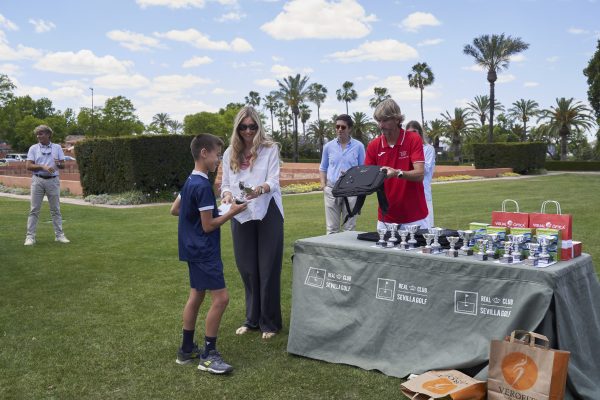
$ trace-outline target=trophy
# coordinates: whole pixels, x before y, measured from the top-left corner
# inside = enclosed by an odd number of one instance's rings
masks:
[[[513,262],[518,262],[522,261],[521,252],[521,247],[525,240],[525,236],[523,235],[512,235],[513,249],[512,254],[513,258]]]
[[[463,246],[460,248],[461,254],[469,256],[473,255],[473,249],[469,246],[470,242],[470,241],[474,233],[472,230],[459,230],[458,232],[459,236],[463,241]]]
[[[510,240],[506,240],[504,243],[504,253],[500,259],[500,262],[504,264],[511,264],[513,261],[513,257],[511,254],[513,244]]]
[[[419,225],[407,225],[406,228],[410,234],[410,238],[407,242],[410,248],[411,249],[415,249],[417,246],[417,240],[415,239],[415,235],[419,229]]]
[[[254,188],[252,185],[244,183],[243,181],[239,181],[239,185],[238,185],[241,192],[239,196],[234,199],[237,204],[241,204],[246,202],[246,196],[254,192]]]
[[[447,238],[450,247],[446,254],[449,257],[458,257],[458,250],[455,249],[455,246],[459,239],[459,237],[455,236],[448,236]]]
[[[408,231],[406,230],[400,230],[399,233],[401,240],[399,247],[402,250],[407,250],[409,249],[409,245],[406,241],[406,238],[408,234]]]
[[[390,229],[390,233],[391,231],[390,237],[388,240],[388,247],[393,247],[397,244],[398,240],[396,236],[397,228],[398,228],[398,224],[394,223],[390,223],[385,225]]]
[[[529,253],[529,257],[523,261],[525,264],[531,266],[537,266],[538,264],[539,259],[536,253],[539,247],[539,244],[532,242],[531,241],[528,245]]]
[[[553,242],[554,238],[550,236],[547,236],[543,235],[545,236],[540,236],[537,238],[539,243],[541,247],[541,251],[539,255],[539,263],[542,263],[547,264],[551,262],[551,257],[547,250],[548,246]]]
[[[478,252],[475,255],[475,259],[481,261],[487,261],[488,257],[485,251],[485,250],[488,240],[482,239],[477,239],[478,248]]]
[[[385,239],[385,234],[387,233],[387,229],[385,228],[378,228],[377,231],[379,235],[379,239],[376,244],[377,247],[385,248],[387,247],[387,243]]]
[[[423,236],[425,240],[426,244],[422,249],[422,253],[426,253],[431,254],[432,252],[432,248],[430,244],[434,238],[435,236],[435,234],[431,233],[424,233]]]
[[[490,258],[495,258],[495,254],[494,245],[498,238],[498,233],[490,233],[492,234],[487,234],[485,235],[488,240],[488,244],[486,253],[489,259]]]
[[[436,227],[434,228],[429,228],[429,233],[433,234],[434,236],[434,241],[432,245],[431,246],[431,253],[433,254],[437,254],[441,253],[441,246],[439,242],[439,237],[441,233],[444,229]]]

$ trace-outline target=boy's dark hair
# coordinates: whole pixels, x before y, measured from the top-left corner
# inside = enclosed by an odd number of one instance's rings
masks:
[[[352,117],[346,114],[341,114],[336,117],[335,120],[336,121],[340,120],[346,122],[347,126],[350,128],[354,127],[353,126],[353,122]]]
[[[208,151],[212,151],[219,146],[221,148],[225,145],[221,138],[207,133],[203,133],[195,136],[190,145],[191,153],[195,161],[199,160],[199,156],[202,149],[206,149]]]

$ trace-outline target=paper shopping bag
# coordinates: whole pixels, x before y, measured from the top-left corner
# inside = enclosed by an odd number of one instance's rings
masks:
[[[540,400],[563,400],[565,389],[570,352],[550,349],[548,339],[544,336],[533,332],[523,331],[513,331],[511,335],[504,340],[495,340],[491,342],[487,392],[489,400],[523,399]],[[525,334],[524,340],[517,340],[515,336]],[[536,339],[542,340],[543,345],[536,345]]]
[[[568,241],[572,240],[572,215],[568,214],[562,214],[560,203],[552,200],[548,200],[543,202],[540,213],[530,213],[529,218],[529,227],[534,228],[545,228],[558,229],[563,231],[562,236],[562,241]],[[556,214],[546,213],[546,206],[553,203],[556,207]]]
[[[514,200],[510,199],[505,199],[502,203],[501,207],[501,211],[492,211],[492,221],[491,225],[510,228],[525,228],[529,226],[529,213],[519,212],[519,207],[518,203]],[[506,204],[510,202],[514,203],[516,208],[516,212],[510,212],[506,211]]]
[[[447,399],[458,400],[481,400],[485,399],[486,393],[486,382],[476,380],[456,370],[444,370],[442,371],[429,371],[412,379],[405,382],[401,385],[401,390],[403,394],[413,400]]]

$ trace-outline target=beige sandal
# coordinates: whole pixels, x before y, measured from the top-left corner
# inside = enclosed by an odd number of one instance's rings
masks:
[[[262,339],[270,339],[276,335],[276,332],[263,332],[262,335]]]
[[[250,329],[246,326],[245,325],[240,327],[235,331],[236,335],[243,335],[250,331]]]

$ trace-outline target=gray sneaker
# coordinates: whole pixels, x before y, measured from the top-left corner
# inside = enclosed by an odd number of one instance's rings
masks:
[[[207,357],[200,356],[200,362],[198,368],[199,370],[206,371],[210,372],[214,374],[224,374],[233,371],[233,367],[225,362],[222,358],[220,354],[215,350],[211,350],[207,356]]]
[[[24,244],[26,246],[31,246],[35,244],[36,242],[35,238],[31,237],[26,237]]]
[[[177,356],[176,363],[182,365],[188,364],[198,359],[202,353],[202,350],[198,348],[198,347],[196,343],[194,343],[191,352],[185,352],[180,348],[179,348]]]
[[[66,243],[70,243],[70,240],[66,238],[65,234],[58,236],[55,238],[55,241],[66,244]]]

